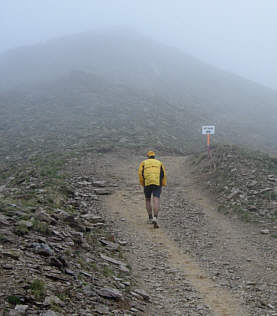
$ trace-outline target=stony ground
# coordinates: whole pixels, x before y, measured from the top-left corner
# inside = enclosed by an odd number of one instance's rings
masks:
[[[55,197],[51,208],[44,203],[48,196],[38,177],[32,173],[30,181],[14,179],[19,183],[17,189],[13,183],[1,186],[1,199],[5,201],[16,192],[20,196],[34,190],[38,195],[39,207],[24,206],[11,203],[1,205],[0,222],[0,258],[1,270],[0,301],[2,309],[0,315],[41,315],[46,316],[67,315],[138,315],[239,316],[277,316],[277,275],[276,266],[277,258],[275,233],[277,228],[272,222],[270,228],[271,234],[264,233],[269,227],[267,222],[252,223],[242,222],[240,218],[227,216],[217,211],[218,206],[211,194],[202,189],[202,177],[192,173],[190,157],[161,157],[166,166],[168,174],[168,186],[163,191],[161,201],[162,205],[159,219],[160,229],[155,229],[147,223],[142,190],[138,183],[136,170],[142,157],[117,153],[95,154],[73,159],[67,166],[67,171],[70,175],[66,195]]]
[[[191,166],[188,158],[180,157],[161,157],[168,169],[169,184],[162,194],[162,208],[159,220],[162,227],[158,230],[154,230],[151,225],[147,225],[142,192],[137,182],[136,169],[140,158],[108,157],[99,160],[99,170],[107,177],[113,177],[120,187],[106,201],[106,216],[113,221],[114,228],[118,230],[118,235],[129,241],[131,246],[129,259],[132,263],[133,271],[141,279],[142,285],[151,296],[151,300],[154,304],[148,315],[245,315],[270,316],[277,315],[277,302],[276,239],[269,235],[263,233],[266,228],[266,223],[247,223],[235,218],[231,218],[217,212],[217,204],[211,199],[209,195],[204,193],[199,185],[201,178],[194,176],[191,172]],[[276,230],[277,226],[270,226]]]
[[[147,308],[149,296],[136,282],[127,259],[128,241],[116,238],[110,221],[105,222],[101,197],[112,193],[116,188],[111,179],[97,178],[93,165],[84,169],[74,157],[65,167],[67,171],[67,177],[62,177],[61,173],[53,169],[54,159],[41,168],[21,165],[20,171],[5,179],[0,187],[0,316],[38,315],[43,316],[53,316],[66,315],[70,316],[107,315],[131,315],[142,314]]]

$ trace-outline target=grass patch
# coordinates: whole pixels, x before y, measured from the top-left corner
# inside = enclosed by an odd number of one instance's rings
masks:
[[[238,214],[239,218],[243,221],[248,222],[251,220],[251,214],[246,210],[242,207],[237,205],[233,207],[233,212],[237,214]]]
[[[42,300],[45,295],[45,283],[44,281],[39,279],[34,279],[30,285],[30,288],[36,300]]]
[[[98,267],[96,263],[95,262],[91,262],[93,263],[90,263],[90,266],[91,268],[94,272],[98,271]]]
[[[15,295],[11,295],[7,297],[7,302],[12,305],[22,304],[21,303],[20,297],[19,297]]]
[[[33,224],[32,229],[37,232],[39,232],[43,234],[48,235],[50,234],[50,232],[49,228],[48,223],[34,219],[32,222],[33,222]]]
[[[104,266],[103,271],[103,275],[107,277],[111,277],[115,275],[114,271],[113,270],[113,269],[108,266]]]
[[[248,212],[244,211],[240,216],[241,220],[247,222],[249,222],[251,219],[250,214]]]
[[[2,243],[6,241],[6,240],[5,236],[1,233],[0,234],[0,243]]]
[[[23,236],[29,233],[29,229],[25,224],[21,223],[22,224],[17,225],[15,229],[15,234],[19,236]]]
[[[61,171],[62,171],[66,162],[66,158],[60,157],[56,154],[51,154],[45,157],[41,157],[35,158],[31,160],[33,165],[36,167],[36,174],[43,178],[46,178],[63,179],[64,177]]]
[[[62,313],[62,309],[63,311],[62,307],[54,303],[51,303],[51,310],[53,310],[53,311],[58,313]]]
[[[223,205],[219,205],[217,208],[217,210],[220,214],[221,213],[225,215],[229,214],[229,212],[227,208]]]

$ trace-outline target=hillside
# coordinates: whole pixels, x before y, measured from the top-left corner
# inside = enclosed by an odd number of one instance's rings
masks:
[[[276,294],[277,277],[276,270],[277,161],[267,154],[231,145],[212,146],[212,163],[203,149],[206,139],[199,133],[202,124],[217,124],[213,142],[235,143],[272,151],[276,150],[276,94],[271,90],[209,66],[172,48],[166,47],[136,34],[116,33],[83,34],[54,40],[41,45],[17,50],[0,56],[0,200],[0,312],[0,316],[29,315],[43,316],[138,315],[174,315],[275,316],[277,311]],[[163,189],[159,216],[160,230],[146,224],[145,200],[137,178],[137,166],[151,147],[165,164],[168,176],[168,186]]]
[[[231,216],[236,216],[245,221],[267,223],[269,227],[275,225],[277,217],[277,159],[261,152],[249,150],[235,146],[226,145],[213,147],[211,161],[205,152],[200,154],[194,155],[192,161],[192,168],[197,175],[201,177],[202,186],[213,194],[218,203],[218,211]]]
[[[216,124],[215,141],[245,145],[273,152],[277,149],[275,140],[277,111],[276,107],[277,93],[264,87],[229,73],[221,71],[175,49],[153,41],[134,32],[119,30],[116,31],[80,34],[57,39],[39,45],[12,50],[0,56],[0,98],[3,121],[16,127],[16,135],[19,135],[17,127],[22,125],[9,120],[9,111],[23,113],[23,117],[28,117],[27,124],[35,130],[37,125],[42,127],[40,133],[47,130],[47,139],[51,138],[48,130],[58,131],[61,136],[63,126],[67,135],[74,135],[72,142],[81,137],[92,138],[100,143],[102,136],[125,142],[129,134],[129,144],[145,145],[145,135],[152,134],[148,144],[157,144],[157,148],[167,145],[181,151],[189,151],[205,144],[200,132],[201,125]],[[130,140],[130,133],[135,136],[134,140]],[[97,130],[92,128],[93,124],[97,125]],[[4,132],[6,136],[7,129],[3,127]]]
[[[184,150],[183,140],[192,144],[192,140],[187,137],[190,133],[187,126],[182,126],[180,118],[186,114],[159,98],[148,95],[121,85],[112,84],[96,76],[81,72],[73,72],[49,84],[37,85],[32,91],[1,94],[0,99],[0,113],[2,118],[1,137],[1,154],[15,160],[21,157],[27,157],[35,150],[46,151],[59,149],[63,150],[83,147],[88,149],[107,150],[111,151],[126,147],[138,150],[154,144],[155,148],[162,150]],[[179,135],[183,135],[182,140]]]

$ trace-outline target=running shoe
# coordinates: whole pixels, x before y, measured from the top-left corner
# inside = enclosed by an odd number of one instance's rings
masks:
[[[154,228],[159,228],[158,221],[157,223],[157,219],[155,216],[152,221],[152,222],[154,226]]]

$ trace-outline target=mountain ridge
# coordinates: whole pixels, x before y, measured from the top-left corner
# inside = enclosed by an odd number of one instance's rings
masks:
[[[14,61],[4,65],[4,59],[0,57],[0,87],[12,80],[21,80],[20,90],[14,87],[13,91],[0,93],[0,104],[2,105],[3,121],[10,116],[7,104],[13,107],[14,112],[22,107],[22,102],[32,109],[35,95],[37,119],[34,129],[40,126],[40,120],[48,121],[48,130],[56,131],[65,125],[68,134],[69,122],[73,124],[71,131],[77,135],[74,142],[82,135],[83,129],[92,130],[91,120],[94,120],[99,132],[97,138],[94,132],[90,135],[91,139],[95,138],[101,143],[101,137],[108,137],[116,142],[130,134],[127,143],[146,146],[170,147],[183,152],[204,146],[205,142],[200,130],[201,125],[216,125],[215,142],[227,142],[274,152],[277,148],[274,136],[277,132],[276,122],[277,114],[277,93],[250,81],[243,79],[200,62],[196,59],[182,53],[178,50],[160,44],[135,33],[100,32],[75,35],[53,40],[26,50],[22,48],[20,56],[14,51]],[[68,109],[72,103],[81,104],[74,115]],[[32,120],[33,113],[30,109],[22,116]],[[44,115],[45,109],[52,107],[51,116]],[[110,119],[114,122],[114,128],[110,129]],[[14,100],[12,106],[8,99]],[[56,123],[59,116],[61,123]],[[107,104],[111,105],[107,112]],[[63,114],[59,106],[65,110]],[[95,108],[99,111],[96,116]],[[24,80],[25,86],[21,85]]]

